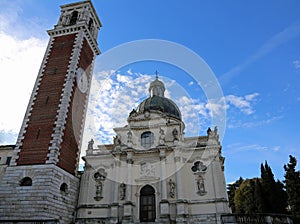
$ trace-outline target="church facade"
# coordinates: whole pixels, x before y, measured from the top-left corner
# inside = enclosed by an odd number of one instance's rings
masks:
[[[84,160],[85,168],[81,178],[81,185],[78,204],[78,212],[77,219],[79,223],[86,223],[89,219],[92,223],[98,220],[105,220],[114,223],[138,223],[143,222],[176,223],[220,223],[220,215],[229,212],[225,181],[223,171],[224,159],[221,155],[221,146],[218,140],[217,128],[207,131],[208,135],[186,138],[184,136],[184,126],[179,109],[174,102],[164,96],[165,86],[157,77],[150,85],[149,89],[150,95],[147,99],[140,103],[138,107],[129,114],[127,126],[115,128],[116,135],[113,144],[93,147],[93,140],[90,141]]]
[[[126,126],[113,128],[116,134],[112,144],[95,146],[92,139],[89,143],[84,158],[85,164],[83,172],[77,173],[85,117],[95,58],[100,52],[97,45],[97,36],[101,23],[90,0],[61,6],[61,14],[57,24],[48,32],[50,39],[26,112],[18,138],[11,157],[9,166],[5,166],[0,182],[0,222],[5,223],[152,223],[221,223],[220,215],[229,212],[224,173],[224,159],[221,154],[221,148],[217,128],[207,130],[207,136],[184,137],[185,126],[180,110],[172,100],[165,97],[165,86],[157,77],[149,85],[149,97],[129,114]]]

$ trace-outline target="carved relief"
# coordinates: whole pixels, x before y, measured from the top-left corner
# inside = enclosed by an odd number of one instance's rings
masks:
[[[195,176],[196,187],[197,191],[196,193],[200,195],[201,196],[205,195],[207,193],[205,189],[205,185],[204,178],[205,173],[207,170],[207,166],[205,165],[200,161],[196,161],[192,167],[191,170],[194,172]]]
[[[175,182],[171,179],[169,179],[169,184],[170,190],[169,191],[169,195],[171,198],[175,198],[175,186],[176,188]]]
[[[124,200],[126,195],[126,184],[125,183],[121,183],[120,186],[120,200]]]
[[[205,172],[207,170],[207,166],[205,166],[201,161],[197,161],[193,164],[195,165],[190,169],[194,172]]]
[[[147,162],[143,162],[145,163],[141,163],[140,172],[141,176],[144,176],[151,177],[155,176],[155,164],[154,164]]]
[[[95,181],[99,182],[100,181],[104,181],[106,178],[107,174],[103,168],[99,169],[95,174],[94,172],[94,177]]]

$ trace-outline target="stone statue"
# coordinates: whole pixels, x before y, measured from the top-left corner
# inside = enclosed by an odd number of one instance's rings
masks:
[[[178,137],[178,132],[176,128],[174,128],[172,132],[174,139],[175,140],[179,140]]]
[[[202,196],[206,194],[207,192],[205,190],[204,180],[202,176],[199,175],[196,184],[197,182],[197,191],[198,189],[197,193]]]
[[[169,183],[170,188],[169,195],[171,198],[175,198],[175,182],[171,179],[170,178]]]
[[[125,183],[121,183],[120,186],[120,200],[124,200],[126,195],[126,184]]]
[[[207,129],[207,135],[209,136],[210,135],[212,131],[210,127]]]
[[[209,129],[208,127],[207,133],[208,137],[214,137],[218,138],[218,130],[217,126],[215,126],[213,132],[210,127]]]
[[[214,134],[217,135],[218,133],[218,129],[216,125],[214,128]]]
[[[164,145],[165,141],[165,137],[164,130],[161,128],[160,127],[159,134],[160,132],[159,141],[160,145]]]
[[[134,109],[130,112],[129,116],[135,115],[137,113],[135,109]]]
[[[117,146],[121,145],[121,140],[119,136],[118,135],[114,137],[114,144]]]
[[[102,182],[98,182],[98,184],[96,186],[96,194],[94,198],[97,202],[98,201],[102,199],[103,197],[102,196],[103,186]]]
[[[127,134],[127,143],[132,143],[132,132],[129,130]]]
[[[93,147],[94,141],[92,138],[88,143],[88,150],[93,150]]]

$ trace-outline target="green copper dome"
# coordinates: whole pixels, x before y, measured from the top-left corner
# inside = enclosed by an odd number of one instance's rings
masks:
[[[156,73],[156,79],[150,83],[149,89],[150,97],[143,101],[138,107],[136,111],[139,113],[143,113],[146,111],[159,111],[163,113],[168,116],[176,118],[180,120],[181,120],[181,114],[179,109],[175,103],[171,100],[165,97],[164,98],[165,87],[163,82],[158,79],[157,72]]]
[[[168,116],[176,118],[180,120],[181,120],[181,114],[179,109],[175,103],[171,100],[167,98],[155,95],[152,96],[146,99],[138,106],[137,111],[139,113],[143,113],[146,111],[159,111],[163,113]]]

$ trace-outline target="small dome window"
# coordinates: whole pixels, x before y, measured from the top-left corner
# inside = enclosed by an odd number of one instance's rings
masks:
[[[20,186],[32,186],[32,179],[29,177],[24,177],[20,182]]]

